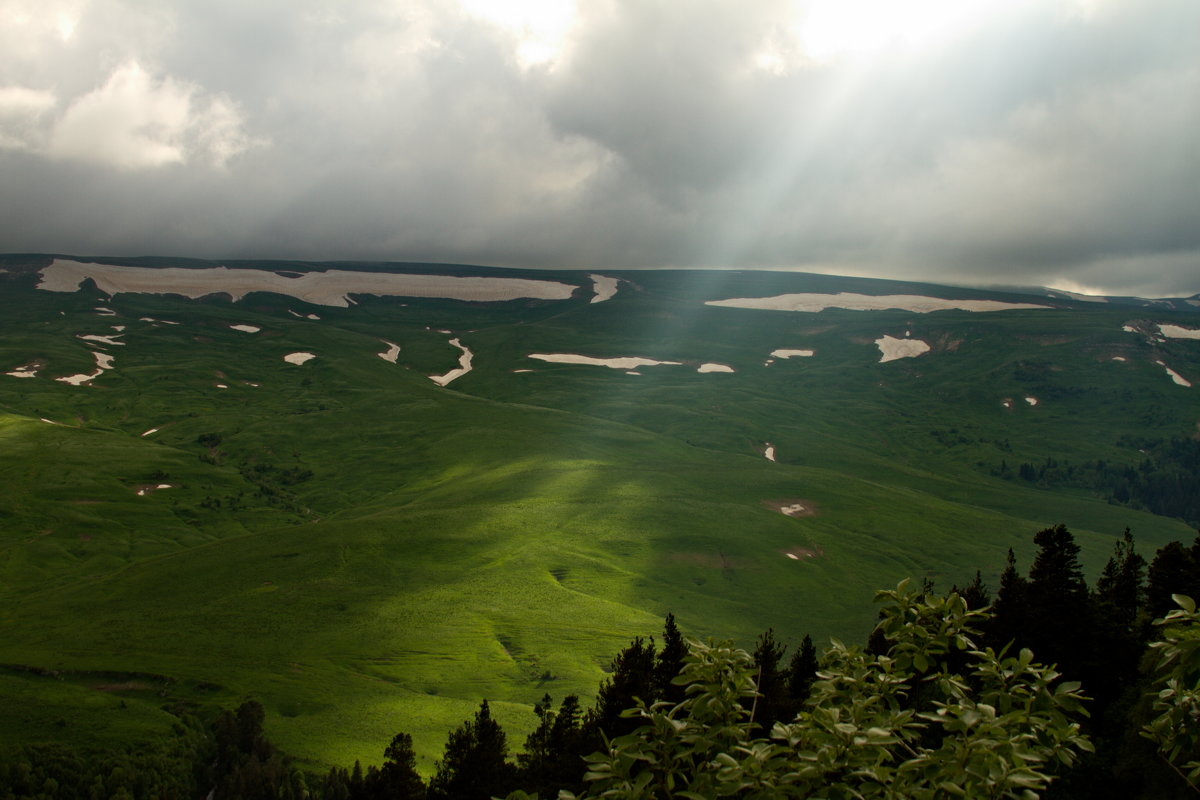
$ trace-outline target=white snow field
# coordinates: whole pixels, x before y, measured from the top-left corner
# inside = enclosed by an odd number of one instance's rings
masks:
[[[165,268],[161,269],[105,265],[57,259],[41,271],[40,289],[59,292],[76,292],[83,280],[92,279],[99,290],[111,295],[122,293],[177,294],[192,298],[218,293],[228,294],[235,302],[252,292],[269,292],[289,296],[316,305],[349,307],[351,294],[421,297],[490,302],[525,298],[555,300],[567,300],[579,287],[559,282],[529,279],[357,272],[337,270],[308,272],[295,279],[264,270],[218,267],[202,269]]]
[[[818,312],[831,308],[850,310],[904,310],[920,313],[944,310],[959,310],[982,312],[1029,309],[1051,309],[1051,306],[1025,303],[1013,303],[990,300],[956,300],[913,295],[884,295],[878,296],[849,293],[826,294],[808,293],[796,293],[756,298],[735,298],[720,300],[706,301],[705,305],[736,308],[807,312]]]

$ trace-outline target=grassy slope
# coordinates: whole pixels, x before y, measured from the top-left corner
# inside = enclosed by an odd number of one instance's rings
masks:
[[[1146,549],[1191,534],[1184,525],[1084,497],[1027,488],[999,480],[976,466],[1057,456],[1131,458],[1116,446],[1120,434],[1182,435],[1196,423],[1194,391],[1173,385],[1152,361],[1161,357],[1183,374],[1200,375],[1197,342],[1152,343],[1119,330],[1131,313],[1107,309],[991,314],[828,311],[818,315],[708,308],[698,301],[728,295],[727,276],[636,275],[618,298],[606,303],[401,303],[364,298],[355,309],[330,309],[261,294],[235,304],[128,295],[50,294],[8,284],[0,296],[0,368],[46,361],[37,379],[0,378],[0,514],[0,662],[67,671],[63,682],[13,670],[0,675],[0,694],[22,699],[25,738],[126,739],[164,725],[152,691],[113,672],[165,675],[165,694],[205,705],[259,695],[271,711],[270,732],[287,748],[318,763],[374,761],[392,732],[410,731],[428,767],[446,735],[485,695],[515,732],[529,727],[529,704],[543,693],[592,692],[610,655],[632,635],[657,630],[662,614],[673,609],[689,633],[747,637],[771,624],[784,636],[863,636],[870,624],[870,591],[907,575],[935,576],[943,585],[1000,567],[1007,546],[1028,559],[1032,532],[1060,520],[1074,528],[1093,571],[1107,557],[1113,537],[1130,525]],[[637,355],[690,362],[691,367],[645,367],[642,375],[529,360],[528,352]],[[90,371],[95,361],[77,333],[108,333],[110,325],[127,325],[115,368],[87,387],[68,387],[48,377]],[[927,356],[879,365],[875,337],[909,332],[935,346]],[[476,370],[443,391],[423,377],[451,369],[458,355],[438,329],[452,329],[476,354]],[[818,514],[792,520],[762,503],[799,497]],[[745,276],[757,295],[786,290],[796,276]],[[777,347],[813,347],[816,357],[762,364]],[[381,338],[402,344],[401,365],[383,362]],[[727,362],[736,374],[697,374],[702,361]],[[320,356],[302,367],[281,361],[297,349]],[[288,485],[279,476],[291,469],[312,471],[312,478]],[[783,556],[796,546],[824,553],[800,562]],[[812,278],[803,290],[837,290],[835,279]],[[174,486],[139,498],[135,488],[160,481]],[[768,440],[778,447],[779,464],[758,453]],[[196,443],[207,432],[223,437],[214,449]],[[228,329],[233,322],[261,326],[255,335]],[[265,481],[278,492],[274,503],[257,493]]]

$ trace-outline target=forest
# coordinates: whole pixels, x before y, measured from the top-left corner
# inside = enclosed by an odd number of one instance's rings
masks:
[[[1076,462],[1048,457],[1043,462],[1021,462],[1014,473],[1005,460],[992,473],[1043,488],[1063,487],[1085,489],[1114,503],[1182,520],[1192,526],[1200,526],[1200,441],[1190,438],[1152,439],[1121,437],[1118,446],[1135,450],[1143,457],[1135,464],[1125,464],[1099,459]]]
[[[926,797],[1169,798],[1194,796],[1200,785],[1200,617],[1188,597],[1200,597],[1200,536],[1188,547],[1176,541],[1160,548],[1148,565],[1127,529],[1093,587],[1086,584],[1071,531],[1060,525],[1036,533],[1037,556],[1024,574],[1012,554],[994,592],[978,578],[941,596],[932,584],[879,592],[879,623],[863,648],[834,642],[820,655],[807,635],[791,651],[768,628],[749,652],[725,643],[687,641],[669,613],[660,636],[637,637],[618,653],[590,708],[573,695],[536,703],[537,725],[512,759],[507,737],[483,698],[473,717],[451,732],[428,783],[417,772],[411,737],[400,731],[383,749],[380,765],[335,767],[325,775],[308,774],[269,741],[264,732],[265,710],[253,698],[205,723],[186,708],[176,708],[175,738],[167,745],[103,753],[77,753],[51,746],[17,748],[0,755],[0,798],[277,798],[471,800],[505,796],[652,797]]]

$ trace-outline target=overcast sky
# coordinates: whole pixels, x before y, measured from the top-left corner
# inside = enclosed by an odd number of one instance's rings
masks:
[[[325,259],[426,260],[534,267],[761,267],[986,284],[1045,284],[1063,288],[1161,296],[1200,293],[1200,3],[1195,0],[587,0],[375,0],[0,0],[0,251]]]

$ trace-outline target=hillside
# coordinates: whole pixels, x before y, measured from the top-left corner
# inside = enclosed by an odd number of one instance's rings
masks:
[[[782,639],[864,636],[872,623],[871,590],[911,575],[949,585],[1003,564],[1009,546],[1028,562],[1031,532],[1062,521],[1074,531],[1093,572],[1128,526],[1146,554],[1171,539],[1191,540],[1197,520],[1150,513],[1140,495],[1117,499],[1071,472],[1022,473],[1019,466],[1066,462],[1136,470],[1173,440],[1192,442],[1200,422],[1200,300],[1083,299],[1056,291],[991,291],[793,273],[668,271],[581,273],[438,265],[113,259],[26,255],[0,259],[0,703],[14,710],[0,741],[132,741],[169,728],[163,698],[207,707],[260,697],[273,741],[318,765],[373,761],[396,730],[411,732],[427,769],[447,734],[485,698],[508,729],[527,730],[541,694],[592,693],[612,654],[632,636],[656,631],[669,610],[689,633],[749,639],[770,625]],[[1177,477],[1169,461],[1154,462],[1159,488]]]

